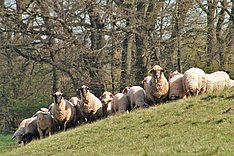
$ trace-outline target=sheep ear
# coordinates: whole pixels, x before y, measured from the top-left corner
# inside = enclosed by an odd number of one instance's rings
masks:
[[[123,94],[127,94],[128,90],[127,88],[124,88],[122,92]]]
[[[151,73],[155,70],[153,69],[152,69],[148,72]]]
[[[165,70],[163,69],[161,69],[161,72],[165,72]]]

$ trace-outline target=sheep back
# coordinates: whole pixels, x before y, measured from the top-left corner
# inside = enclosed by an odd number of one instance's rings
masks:
[[[146,103],[149,104],[153,104],[154,102],[154,98],[151,94],[151,86],[150,82],[152,78],[152,76],[147,76],[147,78],[146,76],[142,82],[145,90],[146,99]]]
[[[111,105],[111,109],[113,113],[117,113],[118,112],[122,113],[128,111],[130,111],[129,106],[129,102],[126,95],[122,93],[118,93],[116,94],[115,94],[112,100]]]
[[[206,92],[208,93],[215,92],[223,91],[225,88],[229,88],[230,84],[230,78],[228,74],[226,72],[222,71],[217,71],[215,72],[210,74],[206,74],[207,80]]]
[[[176,75],[172,75],[174,76],[170,78],[169,83],[169,97],[170,99],[183,98],[187,95],[186,94],[184,91],[182,83],[183,74],[177,73]]]
[[[197,95],[205,92],[207,80],[205,72],[202,69],[198,68],[191,68],[184,72],[184,75],[182,79],[182,82],[184,90],[186,93],[187,94],[192,93],[190,94]]]
[[[131,109],[133,109],[137,107],[142,107],[147,106],[147,105],[145,101],[145,92],[143,88],[139,86],[133,86],[128,90],[127,94],[126,94],[130,104]]]

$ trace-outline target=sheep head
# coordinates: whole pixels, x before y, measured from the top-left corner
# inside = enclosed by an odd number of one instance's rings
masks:
[[[129,87],[125,87],[122,91],[123,94],[127,94],[131,87],[132,86],[127,86]]]
[[[20,144],[21,144],[23,140],[22,141],[23,134],[24,136],[24,131],[22,127],[18,129],[14,134],[12,138],[13,140],[15,137],[19,145]]]
[[[104,105],[102,106],[107,106],[109,105],[107,104],[111,102],[113,98],[113,94],[109,92],[104,92],[100,97],[101,103]]]
[[[169,79],[170,79],[176,75],[177,75],[181,74],[176,70],[175,71],[171,71],[169,74]]]
[[[54,99],[54,103],[56,104],[60,104],[62,100],[64,97],[62,93],[61,92],[57,92],[52,95]]]
[[[89,90],[90,90],[88,86],[82,85],[80,89],[79,87],[77,90],[80,94],[80,96],[84,96],[85,94],[89,92]]]
[[[148,72],[151,73],[153,78],[156,79],[160,79],[163,74],[164,70],[163,68],[158,65],[156,65],[152,68],[154,69],[152,69]]]
[[[80,99],[76,97],[72,97],[69,101],[76,107],[80,105],[81,101]]]

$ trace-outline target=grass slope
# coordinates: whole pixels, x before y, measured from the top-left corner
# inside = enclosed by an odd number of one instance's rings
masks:
[[[140,109],[127,114],[116,115],[100,121],[90,124],[84,125],[68,131],[53,135],[53,136],[42,140],[34,141],[24,147],[12,151],[8,153],[4,153],[4,155],[18,156],[19,155],[74,155],[112,155],[166,155],[233,155],[234,151],[234,133],[233,129],[234,121],[234,114],[231,112],[223,114],[222,112],[228,107],[234,105],[234,88],[218,94],[212,94],[180,100],[145,109]]]
[[[0,133],[0,143],[4,143],[7,142],[5,143],[9,142],[13,142],[12,138],[11,140],[13,134],[11,133]],[[14,142],[15,142],[15,141],[14,140]]]

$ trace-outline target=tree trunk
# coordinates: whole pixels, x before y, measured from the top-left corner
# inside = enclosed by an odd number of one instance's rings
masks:
[[[220,12],[219,11],[219,16],[217,17],[219,17],[216,28],[216,36],[218,44],[219,61],[219,70],[224,70],[225,68],[225,50],[226,52],[225,48],[226,46],[224,40],[225,37],[223,35],[225,34],[222,34],[222,28],[224,23],[225,15],[225,9],[227,9],[227,0],[222,0],[224,1],[221,1],[222,8]]]
[[[90,7],[88,11],[90,19],[91,26],[93,29],[91,32],[90,38],[91,40],[91,50],[97,50],[101,49],[104,45],[103,43],[104,39],[102,29],[104,28],[104,24],[102,23],[101,18],[98,12],[95,12],[93,8],[95,5],[92,4],[94,2],[91,2],[91,7]],[[104,85],[101,83],[99,73],[99,69],[98,56],[95,56],[95,54],[90,55],[92,56],[88,56],[88,62],[90,65],[89,74],[91,79],[89,83],[89,86],[94,94],[98,96],[99,96],[103,93],[104,89]]]
[[[129,32],[125,32],[125,36],[122,44],[123,46],[121,54],[121,68],[120,85],[120,93],[126,86],[131,85],[132,81],[132,76],[131,78],[132,72],[132,51],[133,35]],[[126,28],[127,28],[131,26],[133,21],[128,18],[132,13],[132,11],[129,11],[133,6],[129,4],[124,6],[126,9],[125,14],[127,15],[126,22]]]
[[[233,63],[233,61],[231,60],[231,56],[233,56],[234,42],[234,0],[232,0],[232,4],[231,11],[229,15],[230,16],[229,19],[229,29],[228,34],[226,38],[227,48],[227,60],[224,61],[227,62],[232,61],[232,62],[229,63]],[[229,66],[229,68],[233,69],[233,64],[232,64],[230,68]]]
[[[144,36],[142,35],[146,33],[144,32],[143,31],[142,26],[137,26],[137,30],[138,34],[135,35],[136,39],[136,49],[135,56],[136,58],[134,66],[134,81],[136,85],[140,85],[142,80],[143,80],[146,75],[147,71],[144,61],[144,56],[146,52],[146,47],[147,43],[146,36]],[[138,2],[137,5],[137,14],[139,17],[142,23],[144,22],[143,19],[144,12],[145,6],[144,8],[145,4],[144,2]]]
[[[207,52],[208,58],[207,63],[207,67],[210,68],[212,64],[212,61],[214,57],[216,52],[214,51],[216,51],[215,44],[216,46],[215,33],[215,12],[217,4],[217,0],[209,0],[207,1],[208,5],[207,20]]]

